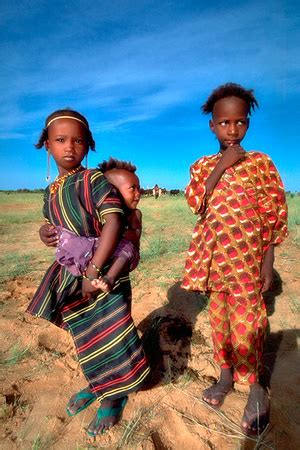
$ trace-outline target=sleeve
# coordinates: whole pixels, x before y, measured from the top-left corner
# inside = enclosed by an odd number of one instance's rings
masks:
[[[123,214],[122,203],[121,199],[115,187],[109,183],[101,171],[95,171],[91,173],[90,180],[92,197],[92,201],[97,213],[99,219],[102,224],[105,222],[105,214],[116,213]]]
[[[192,165],[190,169],[190,181],[188,185],[185,190],[185,195],[189,206],[194,214],[200,214],[204,211],[205,207],[206,189],[205,182],[208,177],[209,173],[205,168],[205,162],[203,158]]]
[[[286,198],[283,184],[280,176],[273,162],[267,155],[263,155],[262,161],[259,165],[260,174],[262,189],[262,194],[259,199],[259,207],[263,218],[264,216],[264,237],[268,237],[267,241],[264,242],[264,251],[272,244],[276,245],[281,243],[287,236],[287,224],[288,212]]]
[[[49,215],[49,197],[50,195],[49,186],[45,189],[43,197],[43,215],[46,222],[46,223],[51,224],[50,218]]]

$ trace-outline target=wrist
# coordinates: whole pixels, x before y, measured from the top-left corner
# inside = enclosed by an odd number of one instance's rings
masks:
[[[87,266],[85,270],[85,274],[89,277],[96,279],[102,276],[101,268],[96,265],[93,261],[90,261]]]
[[[228,167],[224,161],[224,159],[225,158],[221,157],[216,166],[216,168],[222,175],[223,173]]]

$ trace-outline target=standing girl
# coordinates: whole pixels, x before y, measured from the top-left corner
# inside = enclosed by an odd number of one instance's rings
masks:
[[[202,108],[203,112],[212,115],[209,125],[219,142],[221,148],[217,154],[202,157],[191,166],[191,180],[186,190],[186,198],[193,212],[199,215],[185,265],[185,273],[182,288],[206,292],[210,299],[209,311],[215,359],[220,367],[221,373],[219,381],[203,392],[203,400],[213,407],[220,407],[235,382],[250,384],[250,393],[242,420],[242,429],[247,434],[258,434],[268,425],[269,415],[269,399],[266,391],[259,383],[259,376],[267,318],[262,293],[268,290],[271,286],[274,257],[274,246],[282,242],[287,234],[287,209],[282,181],[271,159],[265,154],[254,151],[246,152],[240,145],[248,130],[251,111],[258,105],[252,91],[233,83],[228,83],[214,90]]]
[[[90,284],[105,272],[107,262],[116,248],[121,228],[121,218],[123,213],[120,199],[113,187],[99,170],[88,170],[80,165],[90,149],[94,149],[95,145],[87,120],[78,112],[70,110],[59,110],[51,114],[46,120],[45,127],[36,146],[40,148],[44,145],[55,160],[59,174],[58,178],[46,189],[44,201],[44,216],[51,224],[65,228],[78,235],[90,237],[99,237],[99,245],[81,277],[73,276],[66,268],[55,261],[47,271],[28,308],[28,312],[38,317],[42,317],[71,332],[76,348],[78,359],[89,386],[73,396],[68,404],[67,413],[73,416],[97,399],[100,403],[96,416],[87,429],[89,435],[94,436],[108,429],[119,421],[129,393],[138,390],[147,376],[149,370],[130,311],[131,288],[128,274],[122,274],[112,292],[100,292]]]

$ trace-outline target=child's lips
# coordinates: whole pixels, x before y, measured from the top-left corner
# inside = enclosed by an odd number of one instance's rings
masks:
[[[226,140],[226,144],[229,146],[239,145],[239,141],[235,140]]]
[[[66,156],[65,155],[64,160],[69,161],[74,161],[75,158],[72,156]]]

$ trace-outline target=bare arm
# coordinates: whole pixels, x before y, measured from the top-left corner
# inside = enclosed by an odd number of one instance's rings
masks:
[[[273,274],[274,254],[274,246],[272,243],[268,248],[264,256],[261,271],[262,287],[261,292],[263,293],[269,290],[271,286],[273,278]]]
[[[227,168],[231,167],[237,162],[245,156],[245,150],[241,146],[237,145],[233,145],[228,147],[223,153],[221,158],[216,165],[207,179],[205,184],[206,188],[206,196],[212,193],[216,185]]]
[[[83,278],[82,290],[84,295],[89,294],[98,290],[92,287],[89,278],[90,279],[99,278],[99,273],[94,266],[101,270],[105,264],[109,259],[113,253],[116,247],[119,237],[121,229],[121,218],[120,214],[115,213],[105,214],[105,223],[103,227],[101,235],[99,239],[99,244],[94,255],[87,268],[85,274],[89,279]]]
[[[133,211],[132,212],[128,218],[128,229],[125,231],[124,236],[127,240],[131,241],[134,245],[139,245],[142,229],[142,214],[140,210],[137,209]]]

